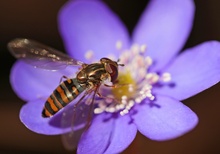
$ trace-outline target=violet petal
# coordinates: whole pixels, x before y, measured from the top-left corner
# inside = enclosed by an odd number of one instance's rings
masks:
[[[21,98],[25,100],[33,100],[41,98],[41,99],[49,96],[58,85],[59,85],[61,77],[64,75],[68,76],[76,71],[77,70],[71,67],[61,71],[52,71],[36,68],[21,61],[17,61],[14,65],[12,69],[11,68],[10,80],[12,87],[16,94]]]
[[[170,85],[165,85],[159,88],[155,88],[154,92],[159,93],[165,95],[171,96],[179,100],[182,100],[190,97],[210,87],[219,82],[220,78],[220,43],[216,41],[209,41],[196,46],[196,47],[191,48],[180,54],[168,68],[163,71],[166,72],[170,72],[172,80]]]
[[[25,126],[29,129],[37,133],[42,134],[49,135],[53,135],[62,134],[67,132],[71,130],[72,129],[68,128],[65,129],[61,127],[56,127],[60,125],[60,120],[58,120],[59,118],[55,119],[57,120],[52,119],[57,117],[55,116],[51,118],[43,118],[41,113],[44,106],[45,101],[40,99],[37,100],[29,102],[22,106],[21,110],[20,111],[20,119]],[[53,121],[52,123],[51,125],[51,120]]]
[[[86,153],[95,154],[99,154],[104,153],[105,149],[106,150],[109,145],[111,141],[111,137],[113,132],[114,126],[114,119],[112,118],[110,114],[103,113],[98,115],[93,118],[92,124],[88,130],[82,135],[78,146],[77,153],[82,154]]]
[[[137,129],[135,125],[133,123],[129,114],[123,116],[119,115],[115,120],[115,126],[113,130],[112,136],[111,137],[111,141],[109,146],[105,152],[106,153],[119,153],[126,149],[131,143],[134,139],[136,135]]]
[[[87,51],[91,50],[95,53],[94,55],[96,59],[104,57],[110,54],[113,55],[118,56],[119,52],[116,48],[117,41],[121,41],[124,48],[128,48],[130,44],[129,43],[129,38],[128,33],[125,27],[118,17],[103,3],[100,1],[70,1],[64,5],[59,14],[59,28],[65,44],[65,46],[70,55],[77,59],[81,60],[86,62],[85,55]]]
[[[172,139],[180,136],[186,133],[195,127],[198,122],[198,118],[194,112],[189,108],[180,102],[176,100],[169,97],[158,95],[157,94],[155,104],[151,104],[143,103],[134,107],[137,112],[133,117],[138,129],[142,134],[151,139],[154,140],[160,141]]]
[[[147,54],[154,60],[155,64],[155,69],[159,70],[161,68],[169,62],[171,58],[173,58],[175,54],[181,50],[187,39],[191,30],[193,24],[194,10],[194,4],[192,0],[186,0],[182,1],[178,0],[161,0],[157,1],[151,1],[147,7],[142,15],[138,24],[134,31],[133,36],[133,42],[140,44],[147,44]]]

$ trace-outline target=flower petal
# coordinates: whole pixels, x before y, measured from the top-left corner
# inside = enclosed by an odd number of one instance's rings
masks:
[[[122,116],[118,115],[114,115],[103,113],[104,114],[97,115],[94,119],[90,128],[82,136],[80,142],[78,146],[78,153],[89,153],[93,154],[106,153],[119,153],[121,152],[128,147],[135,137],[137,130],[136,126],[131,122],[131,119],[129,115]]]
[[[179,52],[185,43],[188,36],[191,30],[193,22],[194,10],[194,5],[192,0],[186,0],[182,1],[178,0],[161,0],[157,1],[150,1],[149,5],[145,11],[142,15],[138,24],[134,31],[133,36],[133,43],[146,44],[147,46],[147,54],[154,60],[155,64],[155,69],[159,69],[169,62],[171,58],[173,58],[176,53]]]
[[[164,86],[160,88],[155,89],[154,93],[159,93],[165,95],[171,96],[179,100],[182,100],[192,96],[210,87],[219,82],[220,78],[220,43],[216,41],[209,41],[211,42],[206,42],[187,50],[178,56],[173,63],[172,62],[167,69],[163,70],[170,73],[172,78],[172,82],[171,86]]]
[[[82,153],[99,154],[104,153],[104,152],[107,148],[109,145],[112,134],[114,127],[114,121],[110,114],[103,113],[98,115],[93,119],[92,124],[88,130],[82,135],[78,146],[77,153]]]
[[[147,137],[153,140],[157,140],[159,141],[172,139],[180,136],[186,133],[195,127],[198,121],[196,114],[187,107],[180,102],[171,98],[163,96],[157,95],[156,100],[154,105],[150,105],[145,103],[138,105],[134,108],[138,111],[137,112],[134,116],[134,121],[136,124],[140,132]]]
[[[128,113],[127,115],[121,116],[120,114],[115,120],[115,124],[113,132],[111,138],[110,144],[108,148],[106,149],[105,153],[120,153],[128,147],[134,139],[136,135],[137,129],[135,125],[131,122],[131,118]]]
[[[73,68],[68,68],[64,70],[60,71],[50,71],[42,69],[35,68],[21,61],[17,61],[11,70],[10,79],[11,84],[14,90],[19,97],[25,100],[34,100],[40,98],[49,96],[53,91],[59,84],[60,80],[63,75],[69,76],[74,70]]]
[[[35,132],[40,134],[53,135],[62,134],[66,132],[70,131],[70,127],[69,129],[67,128],[65,129],[61,127],[57,127],[60,126],[61,126],[59,118],[60,119],[61,119],[59,113],[57,113],[57,115],[51,118],[43,118],[42,115],[42,110],[44,106],[45,101],[40,99],[37,100],[29,102],[22,106],[21,110],[20,111],[20,119],[24,124],[27,128]],[[55,119],[52,118],[57,118]]]
[[[65,44],[67,51],[75,58],[86,62],[85,56],[84,58],[86,52],[92,50],[95,54],[96,58],[100,58],[108,56],[110,54],[115,54],[115,56],[118,56],[118,50],[116,49],[116,45],[117,41],[121,41],[123,43],[123,47],[127,48],[129,44],[129,38],[128,33],[126,29],[117,16],[104,4],[100,1],[69,1],[61,10],[59,14],[59,28]]]

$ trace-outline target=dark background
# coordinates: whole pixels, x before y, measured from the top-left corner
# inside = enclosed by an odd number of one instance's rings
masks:
[[[17,152],[26,153],[71,153],[64,149],[59,136],[47,136],[36,134],[27,129],[20,121],[18,116],[19,110],[24,103],[13,92],[9,83],[9,77],[10,69],[15,60],[7,51],[6,45],[12,38],[21,37],[32,38],[60,50],[64,50],[61,38],[57,29],[57,13],[60,8],[67,0],[4,0],[0,0],[0,65],[1,69],[0,84],[0,153],[13,153]],[[162,142],[152,141],[139,134],[130,146],[123,154],[140,153],[144,153],[183,154],[187,153],[192,154],[220,153],[220,118],[220,97],[220,83],[213,87],[183,102],[192,109],[197,114],[200,119],[198,126],[194,130],[183,136],[174,140]],[[185,48],[191,47],[204,41],[209,40],[220,40],[220,0],[195,0],[196,8],[195,21],[193,29]],[[135,25],[140,15],[148,1],[140,0],[108,0],[107,3],[121,18],[131,31]]]

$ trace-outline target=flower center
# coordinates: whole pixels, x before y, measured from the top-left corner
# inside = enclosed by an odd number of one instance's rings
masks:
[[[117,81],[118,87],[114,88],[112,88],[112,93],[117,100],[122,100],[120,99],[124,97],[125,96],[133,97],[135,96],[134,91],[136,91],[137,85],[136,87],[136,82],[132,77],[130,73],[131,72],[127,72],[123,73],[120,73],[118,77],[118,83]]]
[[[119,75],[117,80],[114,88],[109,88],[104,86],[100,88],[100,92],[104,97],[104,99],[100,99],[96,100],[96,108],[94,109],[94,113],[97,114],[104,112],[109,112],[111,113],[118,112],[122,115],[126,115],[135,104],[140,103],[145,99],[150,100],[147,102],[152,102],[155,98],[155,97],[152,91],[153,88],[156,83],[170,82],[171,78],[170,73],[163,73],[159,74],[155,72],[151,72],[150,69],[153,63],[151,57],[145,55],[146,49],[146,45],[138,45],[134,44],[129,50],[122,50],[120,57],[120,62],[126,66],[119,68]],[[91,59],[92,52],[90,50],[86,56]],[[122,44],[118,43],[117,46],[118,49],[121,50]],[[112,59],[116,59],[110,56],[108,57]]]

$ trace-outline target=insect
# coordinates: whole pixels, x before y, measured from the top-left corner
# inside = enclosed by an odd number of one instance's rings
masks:
[[[85,63],[72,58],[61,52],[57,50],[40,43],[33,40],[22,38],[17,38],[8,43],[8,48],[11,53],[14,57],[27,63],[35,67],[53,71],[58,70],[64,69],[68,66],[79,66],[80,68],[78,72],[74,78],[69,78],[65,76],[61,77],[60,85],[56,88],[48,98],[45,103],[44,107],[42,107],[42,117],[47,118],[54,116],[58,112],[62,109],[63,111],[61,119],[61,127],[65,129],[66,128],[72,128],[69,132],[62,135],[62,139],[65,147],[70,150],[75,149],[82,133],[89,128],[92,117],[93,111],[94,106],[95,96],[102,98],[108,98],[103,96],[99,93],[99,89],[101,85],[109,87],[116,87],[114,83],[117,79],[118,75],[118,66],[124,66],[124,65],[110,59],[106,58],[101,58],[99,62],[90,64]],[[69,109],[64,107],[69,104]],[[114,84],[105,84],[110,82]],[[89,100],[89,103],[86,101]],[[61,80],[66,79],[63,81]],[[87,102],[88,104],[84,103]]]
[[[15,58],[20,59],[24,61],[29,64],[33,65],[34,67],[41,68],[49,70],[57,70],[66,68],[68,65],[81,66],[80,71],[77,73],[75,78],[68,78],[64,76],[61,79],[65,78],[66,80],[61,83],[53,92],[48,98],[45,104],[42,112],[42,116],[46,118],[55,115],[57,112],[75,99],[84,91],[86,91],[81,98],[75,105],[79,104],[82,99],[93,92],[101,97],[103,97],[98,91],[101,84],[102,84],[106,81],[113,82],[117,80],[118,74],[118,66],[123,66],[123,64],[118,64],[118,62],[112,60],[107,58],[101,58],[99,63],[87,64],[69,57],[63,53],[56,50],[47,46],[30,39],[17,38],[8,43],[8,48],[11,53]],[[92,105],[94,100],[94,96],[91,104]],[[103,84],[107,86],[109,85]]]

